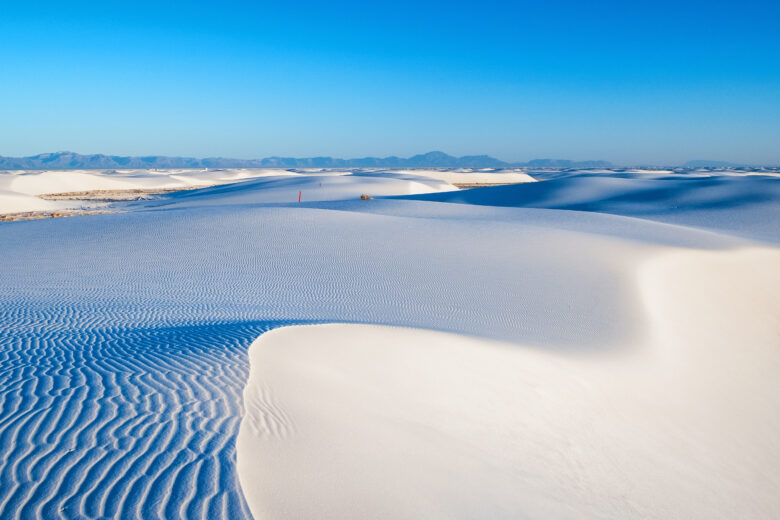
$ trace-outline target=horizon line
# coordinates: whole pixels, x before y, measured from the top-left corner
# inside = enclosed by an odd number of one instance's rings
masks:
[[[366,165],[362,167],[438,167],[484,168],[515,167],[564,168],[568,167],[595,168],[688,167],[696,168],[778,168],[780,164],[752,164],[735,161],[700,159],[691,159],[677,164],[665,163],[638,162],[631,164],[617,164],[605,159],[586,159],[582,160],[554,157],[542,157],[521,161],[508,161],[485,154],[473,154],[457,156],[438,150],[415,154],[407,157],[396,155],[374,156],[370,155],[345,158],[326,155],[317,155],[302,157],[271,155],[263,157],[239,158],[220,156],[197,157],[193,156],[157,154],[129,155],[102,153],[91,153],[85,154],[68,150],[60,150],[53,152],[43,152],[31,155],[16,156],[0,155],[0,160],[32,160],[46,156],[69,155],[85,158],[94,158],[99,157],[113,159],[143,160],[158,159],[192,161],[222,161],[249,162],[276,161],[329,161],[346,163],[360,161],[404,161],[421,160],[435,156],[443,160],[466,161],[474,161],[485,160],[484,164],[455,165],[433,164],[419,166],[407,165],[384,166],[378,165]],[[221,166],[225,167],[266,167],[271,168],[308,167],[305,165],[259,165],[247,166]],[[50,169],[104,169],[112,167],[74,165],[69,168],[55,167]],[[1,170],[24,169],[40,169],[24,166],[10,168],[0,163]],[[193,165],[194,168],[209,167],[221,167],[216,165]],[[351,166],[344,164],[331,167],[361,167],[357,165]],[[128,166],[128,168],[137,169],[140,167]],[[308,166],[327,168],[323,166]]]

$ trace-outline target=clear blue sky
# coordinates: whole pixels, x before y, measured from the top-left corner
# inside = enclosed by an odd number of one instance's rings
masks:
[[[0,155],[26,155],[55,150],[132,155],[153,154],[224,157],[409,155],[437,149],[457,155],[486,153],[510,161],[545,157],[605,159],[624,164],[644,163],[669,164],[697,158],[780,164],[780,1],[603,1],[355,2],[334,0],[319,2],[174,2],[157,1],[45,2],[0,0]]]

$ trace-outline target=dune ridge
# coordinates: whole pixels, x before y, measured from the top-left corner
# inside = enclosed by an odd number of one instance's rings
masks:
[[[238,437],[238,471],[250,508],[257,518],[343,518],[361,514],[375,518],[703,518],[771,518],[780,513],[777,434],[780,403],[775,387],[780,322],[776,318],[780,295],[780,251],[770,248],[743,248],[726,251],[673,250],[653,257],[636,268],[634,295],[644,303],[651,328],[638,328],[621,351],[598,351],[587,355],[556,351],[553,345],[532,347],[425,330],[349,324],[291,326],[264,333],[250,348],[251,369],[245,393],[246,412]],[[293,434],[263,427],[277,421],[283,409],[286,422],[297,426]],[[251,398],[262,391],[263,400]]]

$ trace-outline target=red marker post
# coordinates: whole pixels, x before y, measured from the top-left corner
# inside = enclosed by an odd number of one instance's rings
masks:
[[[299,204],[301,201],[301,196],[302,192],[300,191],[299,190],[299,195],[298,200]]]

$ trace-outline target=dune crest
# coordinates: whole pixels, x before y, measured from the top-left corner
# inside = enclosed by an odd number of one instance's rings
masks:
[[[251,371],[244,394],[246,411],[238,437],[238,472],[249,506],[256,518],[565,518],[770,518],[780,514],[778,465],[780,458],[774,434],[780,429],[780,400],[773,388],[780,356],[776,342],[780,329],[774,313],[780,304],[780,276],[770,268],[780,264],[780,252],[768,248],[712,252],[681,251],[662,255],[641,266],[634,294],[644,302],[651,327],[622,350],[582,355],[425,330],[366,325],[342,324],[284,327],[264,334],[250,348]],[[276,422],[280,416],[295,424],[295,433],[282,434],[257,425]],[[263,401],[252,398],[258,392],[266,397]]]

